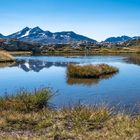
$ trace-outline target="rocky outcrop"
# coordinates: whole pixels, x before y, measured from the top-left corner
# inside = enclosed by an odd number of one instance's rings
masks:
[[[12,51],[32,51],[34,53],[38,53],[41,51],[40,47],[41,49],[41,44],[33,43],[29,43],[20,41],[16,39],[0,39],[0,48],[1,50]]]

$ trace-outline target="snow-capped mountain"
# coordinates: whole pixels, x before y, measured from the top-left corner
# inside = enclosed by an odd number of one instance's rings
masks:
[[[14,38],[18,39],[22,41],[31,42],[47,44],[51,44],[64,43],[69,43],[79,41],[85,41],[96,42],[96,40],[91,39],[87,37],[77,34],[71,31],[65,32],[59,32],[53,33],[49,31],[44,31],[38,27],[32,28],[27,27],[25,28],[20,31],[10,35],[5,38]]]

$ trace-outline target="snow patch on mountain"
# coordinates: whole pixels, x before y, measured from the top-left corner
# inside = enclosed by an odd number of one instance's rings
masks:
[[[28,36],[31,30],[31,29],[27,31],[26,32],[26,33],[21,36],[16,39],[18,39]]]

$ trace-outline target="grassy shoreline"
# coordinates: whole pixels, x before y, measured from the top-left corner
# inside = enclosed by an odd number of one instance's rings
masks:
[[[98,55],[105,54],[103,55],[112,54],[121,54],[125,53],[127,54],[131,53],[129,54],[133,53],[131,54],[136,53],[140,53],[140,47],[138,46],[134,47],[122,48],[100,48],[94,49],[84,50],[80,50],[68,48],[64,48],[60,49],[49,50],[45,53],[35,54],[38,55],[86,55],[84,54],[91,55]],[[34,54],[30,51],[9,51],[10,54],[16,56],[30,56]]]
[[[82,105],[78,105],[73,107],[63,108],[58,110],[48,107],[48,104],[52,96],[52,92],[47,89],[40,89],[33,92],[22,91],[21,93],[16,94],[13,96],[1,97],[0,102],[0,137],[4,140],[11,140],[20,139],[24,140],[29,139],[40,140],[44,139],[51,140],[93,140],[121,140],[119,139],[126,140],[136,140],[140,139],[140,114],[133,116],[128,114],[115,112],[111,109],[109,109],[105,106],[98,106],[90,107]]]
[[[10,54],[14,56],[31,56],[32,54],[32,52],[28,51],[13,51],[11,52],[9,51]]]
[[[14,62],[15,60],[15,58],[7,52],[5,51],[0,51],[0,63]]]
[[[73,49],[61,50],[48,51],[47,55],[48,54],[88,54],[92,55],[99,54],[115,54],[130,53],[140,53],[140,47],[130,47],[128,48],[101,48],[97,49],[85,50],[77,50]]]

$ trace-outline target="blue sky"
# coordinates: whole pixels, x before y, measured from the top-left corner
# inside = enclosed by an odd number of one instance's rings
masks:
[[[45,30],[49,30],[53,32],[62,31],[73,31],[77,33],[82,34],[99,41],[103,40],[108,37],[113,36],[119,36],[124,35],[135,36],[140,35],[140,0],[0,0],[0,18],[1,16],[0,25],[0,33],[6,35],[17,31],[27,26],[31,27],[38,26]]]

